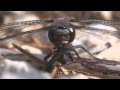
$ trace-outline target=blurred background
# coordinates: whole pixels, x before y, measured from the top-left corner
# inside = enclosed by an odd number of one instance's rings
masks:
[[[60,18],[64,18],[69,17],[67,18],[85,19],[94,19],[111,20],[119,20],[120,18],[120,11],[0,11],[0,25],[8,23],[23,21],[32,20],[49,19]],[[78,37],[74,40],[73,45],[81,45],[86,48],[86,49],[92,53],[93,53],[101,48],[104,48],[105,44],[109,42],[112,46],[112,47],[106,50],[99,54],[95,55],[95,56],[99,58],[103,58],[113,60],[120,61],[120,57],[119,52],[118,54],[120,48],[120,44],[119,39],[114,37],[110,37],[110,38],[104,41],[104,40],[96,38],[97,37],[87,38],[79,38],[79,34],[77,33],[76,33]],[[38,54],[43,55],[39,58],[43,58],[50,50],[48,48],[52,49],[54,47],[51,42],[50,43],[47,37],[47,34],[41,34],[41,38],[38,39],[40,40],[33,38],[27,38],[25,37],[20,39],[26,40],[24,41],[29,43],[22,44],[21,47],[30,52],[34,54]],[[14,47],[10,44],[9,43],[3,44],[0,41],[0,53],[8,55],[6,54],[11,53],[17,53],[14,51]],[[87,56],[83,50],[78,50],[79,54],[84,57],[90,57],[87,53]],[[18,78],[27,78],[25,77],[20,75]],[[10,78],[11,74],[8,76],[6,76]],[[23,66],[25,67],[24,64]],[[88,36],[87,34],[86,36]],[[18,42],[20,42],[19,40]],[[2,78],[1,76],[0,78]],[[14,78],[13,76],[12,78]],[[8,51],[9,50],[11,51]]]
[[[0,11],[0,22],[1,26],[3,24],[15,22],[26,21],[32,20],[49,19],[60,18],[64,18],[68,17],[68,18],[85,19],[94,19],[111,20],[118,20],[120,17],[120,11]],[[80,38],[80,33],[79,35],[77,31],[76,33],[76,37],[74,41],[73,40],[73,45],[81,45],[85,47],[88,51],[95,52],[96,48],[93,48],[97,46],[97,47],[104,46],[107,42],[111,42],[109,43],[114,44],[119,41],[118,40],[117,38],[113,37],[104,40],[103,38],[95,37],[87,37],[90,35],[86,35],[82,34]],[[32,38],[24,37],[20,38],[24,41],[24,45],[26,45],[25,41],[26,42],[30,42],[26,44],[30,44],[28,46],[36,47],[36,48],[40,49],[40,52],[37,53],[47,53],[49,52],[48,48],[52,49],[54,47],[51,42],[49,42],[48,38],[46,33],[44,33],[40,32],[39,39],[37,39],[33,37]],[[9,43],[3,44],[0,43],[0,47],[3,48],[11,48],[12,50],[13,46],[10,44],[9,44],[11,41]],[[85,51],[79,50],[80,54],[81,54]],[[105,27],[103,26],[98,26],[98,28]],[[32,48],[28,49],[33,52]],[[110,57],[109,55],[107,58]],[[20,40],[17,41],[20,42]],[[26,46],[25,49],[27,49]],[[105,35],[100,35],[103,36]],[[16,40],[11,40],[14,41]],[[36,50],[35,53],[37,52]],[[103,58],[102,55],[101,57]],[[109,58],[112,59],[114,58]],[[49,48],[48,46],[49,44]],[[23,47],[23,44],[22,45]],[[91,51],[92,50],[94,51]]]
[[[15,21],[20,20],[24,20],[39,19],[54,18],[67,17],[81,19],[103,19],[105,20],[118,19],[120,18],[120,11],[0,11],[0,22],[1,24],[4,23]]]

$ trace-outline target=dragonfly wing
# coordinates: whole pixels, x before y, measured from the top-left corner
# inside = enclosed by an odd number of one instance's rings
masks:
[[[103,29],[90,27],[84,26],[74,26],[75,29],[79,29],[82,33],[82,31],[87,32],[96,33],[96,34],[109,35],[116,36],[114,37],[120,38],[120,31],[115,31]]]
[[[84,20],[72,19],[69,21],[74,22],[80,23],[91,24],[103,24],[104,25],[113,27],[117,29],[120,29],[120,20],[94,20],[90,19]]]
[[[104,35],[100,33],[90,32],[92,31],[86,30],[82,30],[76,29],[76,39],[79,38],[77,39],[83,38],[87,39],[85,40],[92,38],[92,37],[102,40],[107,41],[105,40],[109,39],[109,36],[108,35]]]
[[[39,32],[39,33],[42,32],[47,32],[49,29],[49,27],[44,27],[46,28],[40,28],[27,31],[23,32],[19,32],[18,34],[18,32],[14,32],[14,31],[10,33],[6,33],[3,35],[1,36],[0,34],[0,41],[6,41],[4,42],[8,41],[6,42],[13,41],[21,36],[28,36],[36,34]]]
[[[51,20],[31,20],[33,21],[28,21],[18,22],[6,24],[1,25],[0,28],[0,38],[3,37],[8,34],[16,34],[20,32],[22,32],[22,30],[30,27],[30,28],[33,27],[37,26],[38,28],[38,25],[40,29],[42,23],[43,24],[44,24],[49,22],[50,24]]]

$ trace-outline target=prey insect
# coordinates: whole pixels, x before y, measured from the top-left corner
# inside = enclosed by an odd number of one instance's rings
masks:
[[[79,59],[80,57],[77,51],[76,52],[76,48],[81,48],[91,55],[91,56],[94,60],[96,58],[83,47],[80,45],[74,46],[71,44],[75,38],[75,34],[76,30],[90,34],[100,33],[103,34],[116,36],[118,39],[120,36],[120,31],[114,31],[97,28],[87,26],[87,25],[92,24],[102,24],[107,26],[111,26],[119,30],[120,22],[119,20],[80,20],[76,19],[62,18],[58,18],[60,19],[42,20],[37,20],[25,21],[12,23],[6,24],[0,26],[0,41],[4,41],[11,38],[17,37],[23,35],[33,34],[42,32],[47,31],[48,31],[48,37],[49,39],[54,45],[55,46],[51,51],[44,59],[44,60],[47,64],[46,67],[46,71],[50,71],[51,70],[53,65],[55,61],[59,61],[62,64],[66,64],[68,60],[69,61],[73,61],[74,58],[73,57],[72,52],[74,52],[77,56]],[[21,31],[26,28],[35,25],[44,24],[46,23],[47,23],[51,24],[45,27],[31,30],[27,31]],[[76,25],[71,23],[78,23],[82,24],[83,22],[83,25]],[[51,56],[51,58],[48,62],[48,60]]]

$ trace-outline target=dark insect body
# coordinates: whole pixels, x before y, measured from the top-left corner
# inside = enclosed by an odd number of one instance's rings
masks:
[[[110,26],[112,26],[119,30],[120,21],[118,20],[85,20],[81,20],[65,18],[58,18],[60,19],[43,20],[38,20],[28,21],[18,22],[2,25],[0,28],[0,41],[2,41],[15,37],[23,35],[37,32],[48,31],[48,37],[51,42],[55,45],[55,48],[51,50],[51,51],[44,59],[47,64],[46,67],[46,71],[51,71],[53,65],[55,61],[59,61],[61,64],[65,64],[69,61],[71,61],[71,63],[74,59],[72,53],[74,52],[80,59],[80,57],[76,50],[74,49],[79,48],[81,48],[85,50],[87,52],[95,59],[87,50],[80,45],[74,46],[70,43],[75,39],[75,30],[78,29],[82,32],[85,32],[90,31],[92,33],[96,33],[94,32],[105,34],[111,35],[115,36],[119,38],[120,36],[120,31],[115,31],[107,30],[96,28],[90,27],[83,25],[75,25],[70,22],[74,22],[81,23],[92,24],[96,24],[96,23],[105,25]],[[43,24],[44,23],[50,23],[52,24],[48,26],[43,28],[37,29],[32,30],[28,31],[21,32],[21,30],[25,28],[30,26],[39,24]],[[48,62],[48,60],[51,56],[51,58]]]

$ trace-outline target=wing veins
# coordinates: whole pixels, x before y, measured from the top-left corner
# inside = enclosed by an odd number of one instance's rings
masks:
[[[12,35],[7,36],[2,38],[0,38],[0,41],[2,41],[12,38],[17,37],[23,35],[32,33],[37,32],[39,32],[41,30],[45,31],[49,30],[49,27],[45,27],[45,28],[36,29],[29,31],[16,33]]]
[[[102,33],[104,36],[104,34],[108,35],[112,35],[118,37],[116,38],[120,38],[120,32],[118,31],[111,31],[109,30],[96,28],[84,26],[74,26],[75,29],[78,29],[82,31],[83,30],[89,31],[95,33],[93,32]]]
[[[84,23],[97,24],[102,24],[107,26],[111,26],[117,29],[120,29],[120,20],[94,20],[90,19],[82,20],[72,19],[69,21],[73,22]]]
[[[32,20],[30,21],[15,22],[13,23],[4,24],[0,26],[0,31],[10,30],[10,29],[14,30],[18,30],[23,29],[29,26],[34,25],[41,24],[50,23],[52,21],[50,20]]]

